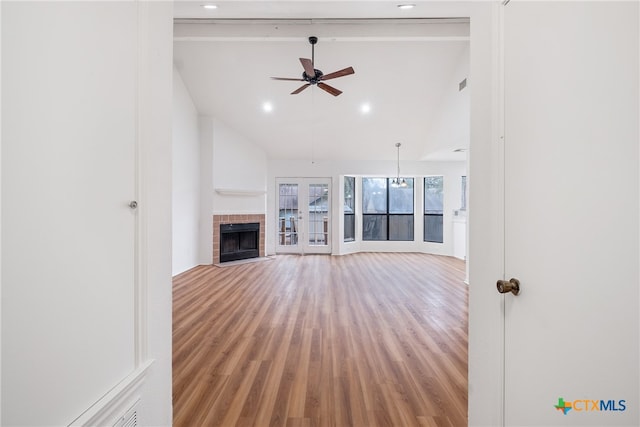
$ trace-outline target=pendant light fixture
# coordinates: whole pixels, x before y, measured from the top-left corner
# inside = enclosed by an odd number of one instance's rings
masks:
[[[407,187],[408,185],[405,179],[404,178],[400,179],[400,171],[399,156],[399,152],[401,144],[402,143],[396,143],[395,145],[397,149],[397,177],[392,180],[391,185],[395,187]]]

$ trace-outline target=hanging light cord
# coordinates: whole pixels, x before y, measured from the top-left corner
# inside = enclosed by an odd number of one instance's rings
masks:
[[[397,153],[397,177],[393,180],[392,181],[392,185],[394,186],[403,187],[407,187],[408,185],[407,181],[403,178],[404,179],[400,180],[400,172],[399,155],[399,151],[401,144],[402,143],[396,143]]]
[[[315,149],[316,129],[317,127],[315,119],[314,121],[315,105],[315,87],[311,87],[311,102],[312,106],[311,111],[312,111],[311,118],[312,135],[311,142],[311,164],[314,165],[315,163]],[[313,49],[313,44],[312,47]]]

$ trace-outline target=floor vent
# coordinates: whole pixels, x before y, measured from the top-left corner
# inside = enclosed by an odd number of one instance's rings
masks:
[[[139,401],[138,399],[129,410],[119,419],[117,421],[114,425],[114,427],[135,427],[139,426],[137,414],[137,409]]]

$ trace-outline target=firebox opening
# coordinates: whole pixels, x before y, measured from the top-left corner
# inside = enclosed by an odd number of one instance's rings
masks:
[[[242,223],[240,224],[220,224],[220,262],[226,262],[259,257],[259,245],[260,223]]]

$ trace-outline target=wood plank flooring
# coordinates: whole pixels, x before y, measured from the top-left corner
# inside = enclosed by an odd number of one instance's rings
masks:
[[[221,268],[210,266],[197,267],[174,278],[173,341],[173,395],[174,426],[467,426],[467,286],[463,283],[465,263],[454,258],[417,254],[363,253],[344,256],[308,255],[278,255],[274,260]]]

